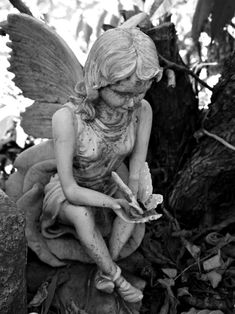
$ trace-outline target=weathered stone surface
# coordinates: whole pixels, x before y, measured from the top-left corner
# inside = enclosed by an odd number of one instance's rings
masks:
[[[27,313],[26,306],[26,283],[25,278],[26,256],[26,241],[24,233],[25,223],[23,213],[17,210],[15,203],[9,199],[9,197],[0,189],[0,268],[0,314],[23,314]]]
[[[116,291],[112,294],[103,293],[97,290],[94,285],[94,278],[97,268],[95,264],[86,264],[79,262],[75,262],[65,267],[53,267],[41,262],[33,252],[29,249],[27,269],[27,288],[29,304],[29,311],[40,313],[41,309],[40,297],[35,298],[36,295],[45,295],[40,287],[44,286],[52,298],[51,305],[55,312],[68,313],[99,314],[130,314],[140,314],[141,301],[133,304],[125,302],[118,295]],[[136,251],[136,252],[124,259],[118,263],[122,270],[124,277],[137,288],[144,290],[146,283],[143,279],[132,274],[139,274],[142,269],[146,267],[147,263],[142,254]]]
[[[79,263],[76,263],[66,270],[69,277],[65,284],[61,285],[56,292],[54,302],[56,303],[53,305],[59,309],[63,309],[65,313],[72,313],[69,311],[73,310],[73,313],[79,313],[83,311],[87,314],[113,314],[117,313],[122,314],[126,314],[131,313],[136,314],[140,313],[141,302],[133,303],[127,303],[120,297],[116,291],[112,294],[102,293],[95,288],[94,282],[95,274],[97,269],[95,265],[91,265]],[[127,272],[123,271],[123,274],[130,283],[141,290],[144,290],[145,282],[141,279]],[[59,281],[60,277],[65,276],[62,272],[58,277],[57,281]]]

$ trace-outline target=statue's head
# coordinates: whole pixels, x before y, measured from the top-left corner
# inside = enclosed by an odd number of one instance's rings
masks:
[[[157,51],[154,42],[145,34],[137,28],[116,28],[107,31],[97,39],[91,49],[84,67],[84,74],[87,98],[91,100],[97,99],[99,95],[99,89],[106,86],[114,84],[135,74],[139,80],[147,81],[153,78],[160,80],[162,76],[162,69],[159,65]]]

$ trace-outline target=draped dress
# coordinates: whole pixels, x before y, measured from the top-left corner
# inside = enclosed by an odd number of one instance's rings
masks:
[[[97,117],[90,122],[84,121],[82,114],[76,111],[76,107],[72,102],[65,105],[72,113],[75,131],[75,146],[73,160],[73,175],[78,185],[95,190],[113,197],[117,191],[117,187],[111,176],[111,172],[116,170],[120,167],[124,160],[133,150],[135,143],[138,125],[138,119],[140,112],[140,106],[134,111],[123,114],[115,125],[104,125]],[[41,232],[45,238],[55,238],[60,237],[66,234],[71,234],[77,239],[74,227],[65,225],[57,218],[62,205],[68,201],[63,192],[58,174],[56,173],[51,178],[44,190],[45,194],[41,218]],[[112,230],[113,219],[117,216],[110,208],[92,207],[95,218],[95,222],[104,238],[108,239]],[[121,255],[126,256],[125,249],[128,251],[128,245],[133,250],[138,247],[142,239],[144,232],[144,224],[137,224],[133,234],[123,251]]]

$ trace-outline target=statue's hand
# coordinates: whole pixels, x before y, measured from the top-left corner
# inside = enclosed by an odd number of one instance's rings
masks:
[[[154,209],[148,208],[148,210],[143,211],[136,199],[134,195],[130,189],[122,180],[118,175],[116,172],[112,172],[112,177],[119,189],[123,194],[125,198],[126,199],[116,199],[116,204],[113,208],[113,209],[117,215],[125,221],[129,223],[143,223],[154,220],[159,219],[162,215],[157,213]]]
[[[158,219],[163,215],[155,213],[155,210],[146,211],[143,215],[139,214],[137,214],[135,209],[132,208],[128,202],[124,199],[117,199],[114,206],[112,208],[113,210],[116,214],[118,216],[123,220],[128,223],[145,223],[154,220]]]
[[[154,211],[154,212],[150,212],[146,215],[139,214],[136,210],[136,209],[132,207],[130,203],[125,199],[115,199],[111,207],[116,214],[118,216],[123,220],[128,223],[143,223],[160,218],[161,216]]]
[[[130,222],[130,206],[127,200],[125,199],[114,199],[114,201],[111,207],[116,214],[118,216],[122,219],[127,222]]]
[[[130,210],[129,211],[131,215],[132,213],[134,217],[137,216],[144,214],[142,209],[139,205],[137,201],[135,196],[131,190],[122,180],[116,172],[112,172],[112,177],[114,181],[117,185],[119,189],[122,193],[124,196],[126,200],[128,200],[130,206]]]
[[[122,198],[117,198],[119,199],[114,199],[113,203],[111,204],[111,208],[116,212],[118,210],[124,210],[125,212],[129,212],[130,208],[130,206],[127,200]]]

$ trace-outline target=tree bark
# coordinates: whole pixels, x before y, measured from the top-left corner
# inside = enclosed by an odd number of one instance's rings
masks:
[[[188,157],[194,142],[193,134],[197,130],[199,123],[199,115],[198,104],[188,76],[185,72],[174,71],[176,82],[175,88],[168,86],[168,79],[165,71],[161,81],[153,83],[151,88],[147,93],[146,98],[151,104],[153,111],[153,124],[149,148],[148,160],[153,178],[154,187],[156,192],[166,194],[171,184],[173,177],[182,166]],[[175,63],[182,64],[178,51],[176,34],[174,25],[171,23],[166,23],[160,27],[152,28],[146,32],[153,40],[160,55],[169,60]]]
[[[26,241],[24,232],[25,224],[23,213],[18,211],[14,202],[11,201],[1,189],[0,192],[0,268],[0,276],[1,280],[0,291],[0,314],[23,314],[27,313],[26,300],[26,283],[25,278],[26,256]]]
[[[186,164],[175,180],[174,185],[169,197],[169,205],[176,214],[180,221],[188,227],[194,227],[206,217],[208,213],[212,213],[213,220],[205,223],[210,224],[220,222],[222,218],[226,219],[228,215],[233,215],[234,202],[235,172],[235,153],[234,149],[235,145],[235,113],[234,106],[235,84],[235,52],[225,65],[222,76],[214,91],[208,113],[202,123],[202,127],[200,131],[196,133],[198,144],[195,148],[190,159]],[[220,138],[225,141],[227,142],[221,142]]]

